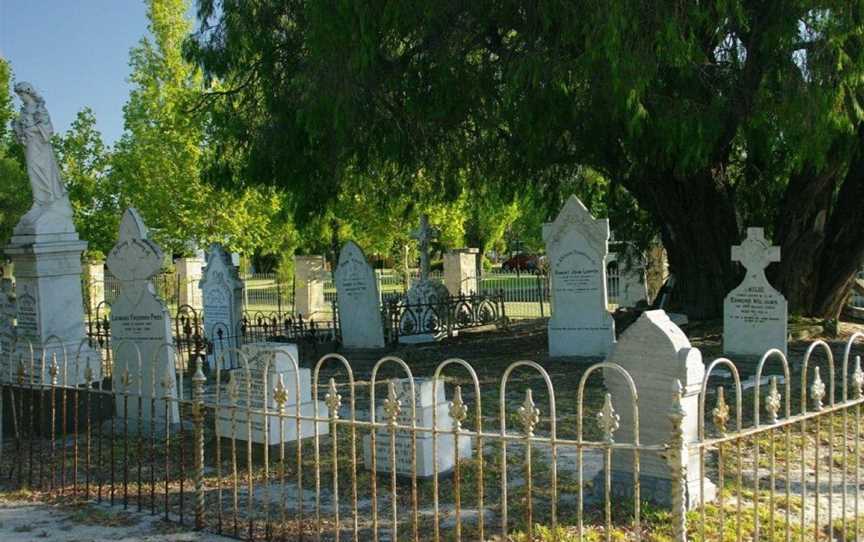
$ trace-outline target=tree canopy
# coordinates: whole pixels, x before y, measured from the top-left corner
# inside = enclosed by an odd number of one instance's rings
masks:
[[[838,313],[848,286],[864,255],[863,217],[854,204],[864,193],[861,90],[864,63],[862,3],[724,1],[697,3],[580,0],[543,2],[327,3],[278,1],[198,0],[199,29],[186,44],[186,54],[223,88],[207,95],[217,153],[209,168],[224,184],[280,186],[303,196],[295,201],[298,216],[313,213],[332,202],[357,177],[395,193],[413,193],[418,175],[434,184],[441,197],[458,199],[463,179],[478,193],[493,193],[506,200],[529,192],[549,207],[574,180],[593,170],[605,180],[604,204],[614,226],[641,223],[659,228],[677,279],[676,302],[694,317],[720,314],[723,296],[738,280],[741,270],[729,260],[729,247],[739,241],[745,226],[765,226],[782,249],[784,260],[770,271],[794,311],[833,317]]]

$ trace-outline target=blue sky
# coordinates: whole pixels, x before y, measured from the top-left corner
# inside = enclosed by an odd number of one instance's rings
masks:
[[[106,143],[113,144],[123,132],[122,108],[128,96],[129,50],[145,35],[147,23],[144,3],[140,0],[0,0],[0,55],[10,61],[15,79],[31,82],[44,95],[56,132],[65,132],[79,110],[87,106],[94,110],[98,127]]]

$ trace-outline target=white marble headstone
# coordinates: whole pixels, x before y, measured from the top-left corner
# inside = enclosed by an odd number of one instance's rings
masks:
[[[220,437],[248,441],[250,437],[252,442],[271,445],[297,440],[297,411],[303,418],[314,418],[315,411],[311,387],[311,371],[302,367],[296,372],[294,362],[299,359],[296,344],[266,342],[243,345],[241,349],[249,366],[243,367],[243,356],[240,360],[240,367],[230,371],[230,384],[222,390],[217,415],[217,429]],[[280,418],[275,393],[280,377],[286,394],[284,415]],[[310,419],[302,419],[300,425],[300,439],[314,436],[315,422]],[[329,412],[323,401],[318,401],[318,417],[326,420]],[[318,422],[318,435],[328,435],[329,425],[326,421]],[[299,376],[299,393],[295,376]],[[268,414],[263,413],[265,406]]]
[[[437,446],[437,470],[439,474],[452,470],[455,465],[455,437],[452,432],[454,422],[449,410],[449,404],[446,399],[443,381],[439,381],[435,395],[433,395],[433,379],[416,378],[415,383],[416,427],[428,429],[416,432],[416,452],[417,476],[423,478],[433,476],[436,470],[436,466],[433,460],[433,411],[437,409],[437,417],[436,426],[439,431]],[[377,472],[391,472],[393,463],[390,459],[390,448],[391,432],[385,429],[377,431],[375,444],[376,458],[373,466],[371,435],[364,436],[363,443],[364,463],[369,470],[376,468]],[[396,473],[403,476],[412,475],[411,430],[397,430],[395,438],[395,459]],[[401,405],[396,424],[410,427],[412,420],[410,384],[406,378],[396,381],[397,397]],[[470,437],[459,437],[458,447],[460,460],[472,457],[472,441]],[[375,400],[380,404],[376,410],[376,423],[386,421],[383,405],[380,400]]]
[[[683,435],[685,443],[696,442],[698,435],[698,396],[705,371],[700,350],[692,347],[684,332],[671,321],[663,310],[645,311],[634,323],[623,332],[608,358],[610,362],[617,363],[629,373],[635,383],[638,400],[640,443],[644,445],[661,445],[671,439],[672,425],[669,415],[674,383],[679,380],[683,387],[682,401],[685,412],[683,423]],[[604,381],[616,413],[620,416],[618,429],[612,435],[616,443],[634,443],[633,414],[630,389],[622,375],[614,370],[604,368]],[[644,498],[667,504],[671,489],[671,474],[666,460],[658,453],[642,451],[640,455],[640,476]],[[698,504],[700,473],[699,453],[693,448],[688,459],[687,482],[690,508]],[[632,452],[614,453],[613,469],[622,481],[620,488],[632,488],[633,471]],[[706,501],[714,498],[714,485],[705,478]]]
[[[614,323],[607,306],[606,260],[608,253],[609,227],[608,219],[595,219],[577,197],[571,196],[554,222],[544,225],[543,233],[550,270],[552,313],[548,326],[550,357],[583,356],[605,357],[613,344],[615,336]]]
[[[731,255],[733,261],[739,261],[746,269],[745,279],[725,297],[724,304],[724,323],[723,342],[724,354],[753,357],[763,355],[768,349],[776,348],[787,353],[787,302],[784,296],[770,285],[765,275],[765,268],[771,263],[780,261],[780,247],[770,245],[769,241],[765,239],[763,228],[748,228],[747,237],[740,246],[732,246]]]
[[[343,247],[340,253],[338,265],[334,275],[337,292],[341,335],[343,345],[348,348],[383,348],[385,343],[379,302],[380,298],[377,279],[363,252],[355,242],[349,241]]]
[[[108,255],[107,265],[112,274],[120,280],[120,294],[111,307],[110,320],[111,342],[113,357],[112,388],[119,392],[126,391],[136,398],[139,391],[144,398],[144,407],[140,413],[142,420],[151,421],[150,398],[156,396],[157,402],[155,422],[166,423],[164,397],[170,397],[167,423],[172,424],[179,423],[174,349],[167,346],[173,343],[170,316],[163,302],[156,296],[151,279],[161,268],[164,256],[161,248],[148,238],[148,231],[135,208],[128,208],[121,219],[119,239]],[[127,404],[129,419],[139,416],[137,399]],[[117,406],[118,415],[123,415],[123,404],[118,399]],[[140,350],[140,367],[138,356]]]
[[[215,367],[216,361],[223,357],[222,370],[236,366],[236,355],[233,349],[238,346],[239,325],[242,319],[243,284],[230,260],[230,256],[225,252],[221,245],[212,244],[208,253],[206,266],[203,271],[203,276],[199,284],[204,310],[203,317],[205,337],[213,344],[212,353],[208,355],[208,362],[211,368]]]

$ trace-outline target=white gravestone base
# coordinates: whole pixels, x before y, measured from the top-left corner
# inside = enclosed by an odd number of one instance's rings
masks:
[[[232,402],[226,389],[222,389],[217,416],[217,428],[219,436],[244,441],[249,440],[251,427],[251,442],[271,445],[298,440],[296,416],[299,408],[300,416],[312,418],[315,414],[315,405],[312,399],[310,369],[299,369],[300,392],[298,397],[294,368],[291,358],[299,360],[297,345],[282,343],[255,343],[243,346],[241,350],[249,364],[248,370],[242,366],[229,372],[237,391],[236,401]],[[287,395],[284,410],[284,417],[280,417],[277,403],[273,397],[280,375]],[[300,439],[312,437],[315,433],[315,422],[310,419],[300,420]],[[328,411],[324,401],[318,401],[318,417],[327,420]],[[318,436],[329,434],[329,424],[326,420],[318,423]],[[266,404],[267,416],[261,412]],[[267,383],[264,377],[265,367],[267,372]]]
[[[452,432],[453,421],[449,413],[449,405],[445,399],[444,384],[440,380],[437,389],[437,397],[433,398],[433,379],[415,379],[416,407],[416,426],[428,429],[427,431],[416,431],[416,450],[417,476],[421,478],[432,477],[436,471],[441,474],[451,471],[455,467],[456,437]],[[393,463],[390,458],[391,440],[391,430],[381,429],[376,432],[376,460],[373,466],[371,435],[365,435],[363,439],[364,463],[368,469],[386,473],[392,472]],[[398,429],[395,432],[395,458],[396,474],[403,476],[411,476],[413,471],[411,450],[412,439],[410,430]],[[397,387],[397,393],[402,405],[396,422],[403,426],[411,426],[411,411],[410,388],[407,380],[399,380]],[[458,450],[460,459],[471,459],[473,439],[461,435],[458,439]],[[437,467],[433,459],[433,439],[431,429],[433,425],[433,411],[437,407]],[[376,422],[383,422],[383,407],[379,407],[376,412]]]

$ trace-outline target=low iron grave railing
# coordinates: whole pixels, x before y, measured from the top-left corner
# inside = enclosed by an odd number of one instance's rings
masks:
[[[401,337],[424,335],[453,336],[460,330],[490,325],[507,325],[507,318],[503,291],[493,293],[447,296],[440,299],[433,298],[424,303],[412,303],[405,297],[390,300],[383,306],[383,319],[388,340],[395,343]]]
[[[248,359],[238,350],[239,368],[204,375],[202,356],[191,379],[178,368],[161,376],[133,370],[115,381],[97,378],[93,360],[73,356],[41,361],[18,356],[0,378],[0,473],[3,484],[71,499],[89,499],[163,515],[166,520],[239,538],[278,540],[675,540],[860,540],[864,526],[861,507],[861,408],[864,403],[864,371],[851,354],[860,332],[846,342],[839,365],[829,344],[816,340],[794,366],[777,349],[764,354],[751,377],[742,378],[747,368],[722,357],[708,364],[702,383],[684,397],[680,382],[671,379],[669,392],[654,390],[655,397],[637,396],[637,382],[614,360],[578,368],[578,382],[557,389],[545,367],[530,360],[512,363],[497,377],[480,373],[462,359],[447,359],[419,379],[405,361],[390,356],[360,370],[339,354],[327,354],[307,370],[289,356]],[[668,437],[651,445],[643,424],[668,427]],[[644,480],[665,471],[666,489],[651,493]],[[624,394],[613,398],[597,380],[621,382]],[[619,412],[629,412],[628,439],[615,438],[625,432]],[[696,416],[699,430],[686,433],[684,420]],[[158,423],[165,419],[176,406],[178,423]],[[686,482],[694,469],[703,474],[695,485]],[[649,402],[664,407],[646,413],[641,406]],[[664,490],[668,503],[651,503]],[[66,375],[83,375],[82,382],[69,382]]]

